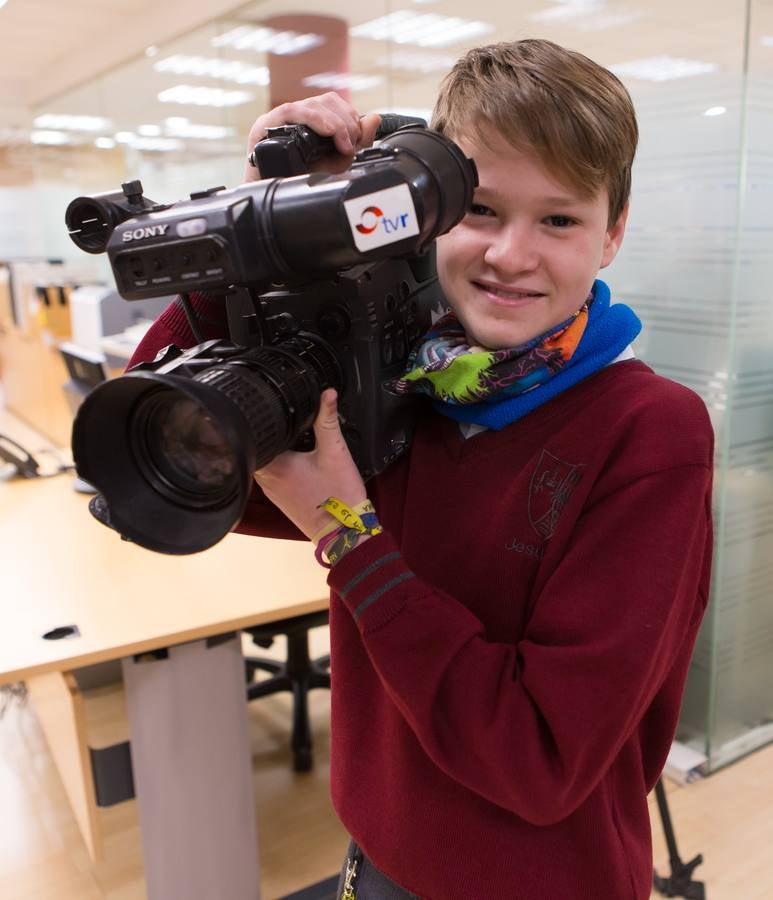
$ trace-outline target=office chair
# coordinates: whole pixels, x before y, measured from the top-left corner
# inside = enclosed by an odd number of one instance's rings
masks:
[[[287,656],[284,662],[264,657],[254,656],[245,657],[248,701],[269,695],[279,691],[290,691],[293,695],[293,718],[291,742],[294,770],[298,772],[309,771],[313,766],[312,742],[308,708],[308,692],[315,687],[330,688],[329,654],[314,660],[310,658],[308,636],[309,629],[328,624],[328,610],[315,612],[245,629],[257,646],[268,648],[278,635],[285,634],[287,639]],[[269,672],[271,677],[255,681],[254,677],[257,670]]]

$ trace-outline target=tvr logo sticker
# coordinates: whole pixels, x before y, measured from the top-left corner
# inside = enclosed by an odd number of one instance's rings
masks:
[[[420,233],[419,224],[408,185],[402,184],[343,202],[352,232],[353,241],[357,249],[362,252],[408,238]]]
[[[357,231],[361,234],[371,234],[378,226],[380,220],[383,216],[383,212],[378,206],[368,206],[363,211],[360,222],[355,226]]]
[[[363,212],[360,222],[355,226],[357,231],[362,235],[372,234],[377,228],[382,227],[387,234],[400,232],[400,229],[406,229],[409,217],[409,213],[402,213],[392,218],[385,216],[384,212],[377,206],[367,206]]]

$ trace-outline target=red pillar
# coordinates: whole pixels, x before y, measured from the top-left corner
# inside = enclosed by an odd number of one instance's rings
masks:
[[[324,72],[349,74],[348,22],[338,17],[303,14],[288,14],[274,16],[261,21],[261,24],[279,31],[291,31],[301,34],[313,33],[324,38],[323,43],[304,52],[286,55],[268,53],[268,65],[270,74],[269,109],[282,103],[302,99],[306,97],[324,93],[331,88],[310,87],[303,84],[304,78]],[[346,88],[337,90],[345,99],[350,100],[350,90]]]

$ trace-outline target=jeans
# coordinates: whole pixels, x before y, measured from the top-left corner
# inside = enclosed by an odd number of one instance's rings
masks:
[[[346,877],[347,863],[356,857],[359,859],[356,876],[351,883],[356,895],[356,900],[420,900],[420,898],[404,889],[395,883],[373,866],[352,841],[349,846],[340,875],[336,896],[337,900],[341,899]]]

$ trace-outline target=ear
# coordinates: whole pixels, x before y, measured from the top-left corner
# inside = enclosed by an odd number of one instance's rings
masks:
[[[626,203],[620,215],[615,223],[609,227],[605,235],[600,268],[604,268],[611,264],[615,257],[622,243],[625,232],[629,210],[629,203]]]

